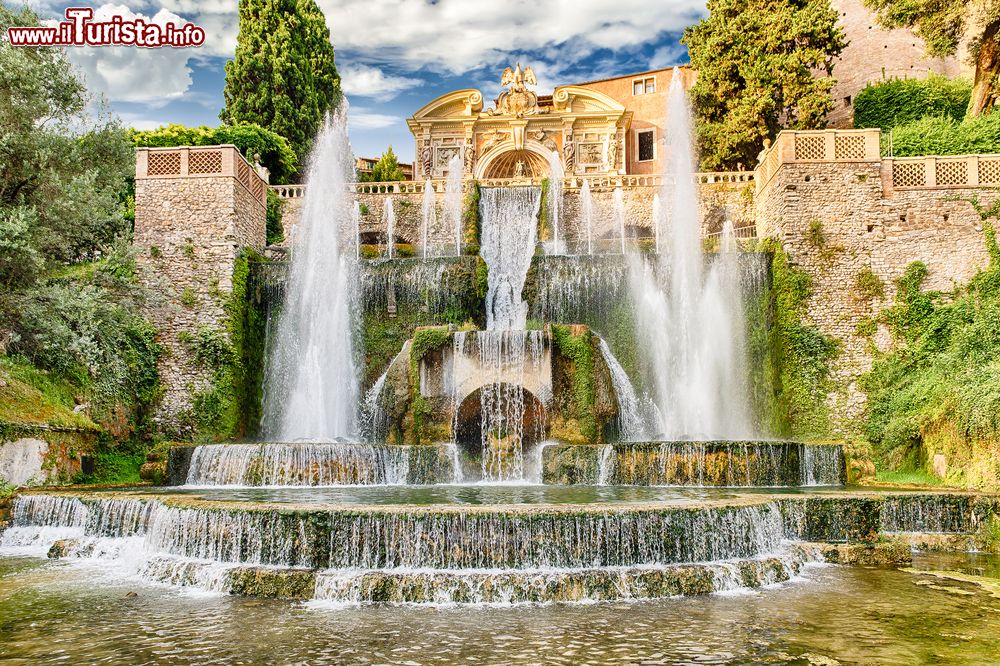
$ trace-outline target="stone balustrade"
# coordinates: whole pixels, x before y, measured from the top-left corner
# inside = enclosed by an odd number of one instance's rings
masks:
[[[783,164],[854,163],[880,163],[884,191],[907,190],[990,187],[1000,186],[1000,155],[958,155],[954,156],[882,157],[880,151],[881,132],[877,129],[852,130],[782,131],[771,146],[762,153],[755,180],[758,194],[765,188]]]
[[[886,158],[883,162],[883,179],[888,189],[905,190],[988,187],[1000,187],[1000,154],[988,155],[930,156],[918,157]]]
[[[598,176],[570,176],[562,179],[563,191],[581,189],[585,180],[589,181],[591,190],[609,190],[619,187],[624,189],[647,188],[658,188],[669,181],[669,176],[657,174],[634,174],[630,175]],[[356,194],[423,194],[429,182],[436,193],[445,193],[447,185],[446,179],[434,179],[428,181],[366,182],[353,183],[350,186]],[[738,172],[711,172],[694,174],[699,184],[745,184],[754,182],[754,172],[742,171]],[[541,186],[543,178],[513,178],[509,179],[482,179],[477,182],[483,187]],[[282,199],[295,199],[304,197],[306,185],[272,185],[271,189]],[[462,192],[466,191],[471,180],[462,181]]]
[[[209,146],[191,146],[160,148],[136,148],[136,180],[188,178],[203,178],[227,176],[235,178],[262,206],[266,207],[267,183],[258,173],[255,167],[246,160],[234,144]],[[281,186],[285,187],[302,187],[300,186]]]

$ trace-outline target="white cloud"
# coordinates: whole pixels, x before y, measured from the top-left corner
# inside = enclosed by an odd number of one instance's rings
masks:
[[[105,95],[110,101],[143,102],[160,106],[182,96],[192,84],[192,71],[188,65],[189,59],[196,55],[196,49],[164,48],[149,49],[130,47],[71,47],[66,49],[69,60],[80,69],[91,91]],[[95,10],[93,21],[106,21],[117,15],[129,20],[140,18],[162,25],[169,23],[187,23],[183,18],[163,8],[151,17],[135,13],[123,5],[104,4]]]
[[[387,114],[383,114],[370,111],[362,107],[351,107],[348,113],[349,126],[353,128],[362,129],[378,129],[388,127],[396,124],[402,121],[400,117]]]
[[[507,53],[534,50],[556,43],[582,56],[600,48],[619,49],[633,47],[648,41],[663,31],[679,32],[706,11],[704,0],[673,0],[654,2],[647,0],[557,0],[541,3],[531,0],[485,3],[480,0],[441,0],[435,3],[406,0],[319,0],[336,46],[342,49],[357,50],[416,69],[423,67],[458,74],[484,66],[499,64]]]
[[[663,68],[678,64],[686,52],[686,48],[680,44],[663,46],[655,51],[650,61],[651,68],[656,69]]]
[[[362,64],[350,64],[339,68],[343,90],[350,96],[370,98],[382,103],[391,100],[404,90],[420,83],[419,79],[387,75],[379,68]]]
[[[124,126],[133,128],[139,130],[148,130],[157,129],[162,126],[168,125],[171,121],[166,120],[149,118],[141,114],[124,112],[117,114]]]

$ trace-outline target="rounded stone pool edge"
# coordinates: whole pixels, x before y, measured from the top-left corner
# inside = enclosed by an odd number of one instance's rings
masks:
[[[594,505],[333,507],[313,504],[300,507],[234,502],[211,502],[185,497],[66,490],[24,493],[27,497],[76,499],[80,506],[99,506],[94,534],[83,539],[88,516],[51,516],[46,524],[80,524],[81,539],[62,539],[49,555],[87,558],[100,536],[120,537],[140,534],[139,515],[159,508],[195,512],[202,519],[222,521],[210,549],[147,550],[147,573],[155,580],[243,595],[288,598],[321,598],[340,603],[504,603],[657,598],[779,583],[792,578],[804,563],[818,561],[898,567],[909,562],[910,545],[936,543],[938,547],[962,547],[975,542],[973,530],[997,519],[998,496],[971,493],[894,494],[829,492],[806,495],[754,495],[687,506],[662,506],[655,503]],[[673,550],[655,545],[642,553],[658,553],[662,561],[647,566],[626,548],[622,565],[582,566],[540,567],[529,557],[519,569],[518,548],[531,547],[542,533],[567,537],[551,550],[557,563],[584,564],[602,549],[575,554],[575,549],[591,547],[587,539],[573,541],[581,526],[586,534],[618,533],[603,546],[617,548],[645,532],[681,527],[664,542],[706,540],[708,545],[683,543]],[[483,551],[498,566],[485,568],[441,550],[432,567],[421,567],[406,545],[424,538],[427,529],[466,531],[458,542],[471,546],[480,539],[527,527],[526,537],[507,554]],[[362,558],[341,546],[359,525],[382,530],[392,520],[403,549],[388,559],[377,548]],[[288,541],[262,545],[263,550],[247,551],[229,535],[234,525],[250,525],[256,534],[284,530],[292,541],[309,538],[297,556]],[[128,509],[125,521],[106,523],[111,502]],[[705,528],[728,527],[733,534],[713,542],[703,534]],[[219,561],[204,560],[216,552]],[[936,528],[938,535],[920,535]]]

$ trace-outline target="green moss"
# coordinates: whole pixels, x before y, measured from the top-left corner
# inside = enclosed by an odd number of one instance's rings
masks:
[[[76,397],[82,394],[81,386],[53,373],[37,369],[23,358],[0,357],[0,422],[16,424],[42,424],[96,431],[99,427],[83,414],[74,412]]]
[[[599,432],[596,417],[595,342],[593,334],[588,328],[577,334],[571,326],[555,324],[551,327],[553,343],[558,353],[571,361],[569,372],[572,386],[572,404],[568,414],[579,423],[580,431],[587,441],[597,441]]]
[[[226,295],[224,329],[201,327],[193,337],[193,356],[196,363],[213,371],[212,385],[207,389],[193,395],[191,415],[196,439],[202,441],[219,441],[253,434],[259,421],[263,379],[265,319],[259,302],[249,290],[249,279],[252,263],[260,261],[259,255],[252,250],[246,250],[235,262],[232,283],[232,291]]]
[[[899,469],[895,470],[876,470],[876,482],[898,485],[926,485],[937,486],[943,483],[941,479],[919,469]]]
[[[867,317],[860,320],[856,325],[854,334],[859,337],[865,338],[869,338],[875,335],[877,331],[877,323],[873,318]]]
[[[475,272],[475,293],[478,299],[485,299],[488,292],[489,284],[489,268],[485,261],[481,257],[477,257]]]
[[[541,184],[541,194],[538,215],[538,228],[537,237],[539,241],[547,241],[551,239],[552,235],[551,222],[549,219],[549,210],[550,182],[548,178],[544,178]]]
[[[882,281],[870,268],[866,267],[856,275],[853,287],[855,296],[860,299],[882,299],[885,295],[885,287]]]
[[[149,255],[153,258],[158,258],[162,255],[161,250],[157,245],[152,245],[149,249]]]
[[[831,427],[829,410],[826,404],[827,393],[833,388],[830,381],[830,364],[839,352],[839,344],[833,339],[823,334],[815,327],[803,324],[802,318],[811,289],[811,278],[806,272],[791,265],[789,259],[780,242],[775,239],[764,239],[760,248],[771,255],[771,323],[769,337],[769,351],[764,371],[767,386],[771,387],[771,421],[769,431],[782,436],[821,438],[829,435]]]
[[[121,451],[104,447],[93,454],[94,472],[88,475],[79,475],[73,482],[84,484],[113,485],[120,485],[137,484],[142,482],[139,476],[139,469],[145,461],[145,454],[129,451]]]
[[[442,348],[446,346],[450,343],[452,337],[447,326],[439,326],[437,327],[426,327],[417,329],[414,333],[410,354],[412,360],[419,362],[428,353]]]
[[[194,291],[189,287],[185,287],[182,291],[180,297],[180,301],[182,305],[188,308],[194,308],[197,304],[197,297]]]
[[[480,187],[478,181],[472,181],[463,202],[463,234],[464,250],[466,254],[478,255],[481,235],[481,225],[479,213]]]

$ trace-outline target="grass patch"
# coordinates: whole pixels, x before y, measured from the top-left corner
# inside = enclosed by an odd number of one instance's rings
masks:
[[[943,480],[922,470],[876,470],[876,482],[897,485],[919,485],[940,486],[944,484]]]
[[[80,388],[55,374],[38,369],[16,358],[0,357],[0,420],[10,423],[41,424],[90,430],[98,430],[96,424],[82,414],[74,412],[75,396],[81,392]]]

